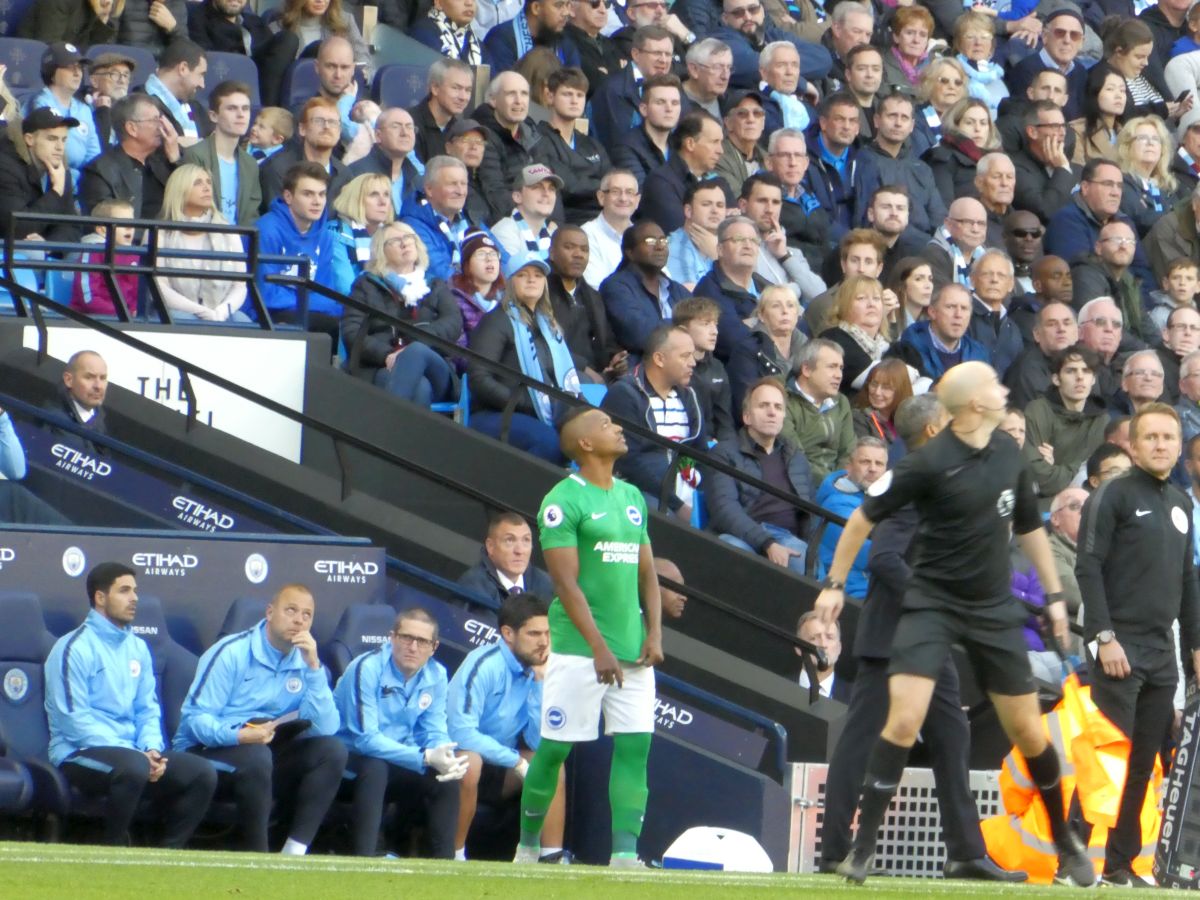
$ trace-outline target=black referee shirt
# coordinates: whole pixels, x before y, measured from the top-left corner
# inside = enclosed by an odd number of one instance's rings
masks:
[[[1084,504],[1078,538],[1076,572],[1083,601],[1085,634],[1089,640],[1100,631],[1114,629],[1119,641],[1161,650],[1173,648],[1172,622],[1178,617],[1185,649],[1200,647],[1200,605],[1193,555],[1191,499],[1175,486],[1134,466],[1129,472],[1102,484]]]
[[[977,450],[964,443],[948,427],[871,485],[861,509],[870,521],[877,522],[912,502],[921,520],[910,553],[914,579],[905,601],[905,609],[942,605],[938,597],[948,596],[967,604],[990,605],[1011,600],[1010,526],[1018,534],[1030,533],[1042,527],[1032,481],[1013,438],[997,429],[986,447]]]

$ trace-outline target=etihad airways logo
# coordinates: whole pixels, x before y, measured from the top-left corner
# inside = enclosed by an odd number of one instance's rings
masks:
[[[159,553],[155,552],[139,552],[132,555],[132,564],[142,570],[142,574],[147,575],[179,577],[185,577],[188,571],[197,567],[199,563],[198,557],[192,554]]]
[[[319,575],[323,575],[327,583],[354,584],[366,584],[368,578],[379,574],[379,564],[368,561],[338,560],[328,559],[314,561],[314,571]]]
[[[227,531],[233,529],[236,523],[233,516],[183,495],[177,495],[173,498],[172,505],[177,512],[176,519],[185,524],[206,532]]]
[[[110,464],[85,453],[60,443],[55,443],[51,450],[51,454],[55,459],[55,466],[69,474],[88,480],[107,477],[113,472]]]

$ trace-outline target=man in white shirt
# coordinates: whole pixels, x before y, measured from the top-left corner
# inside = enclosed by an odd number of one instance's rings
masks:
[[[89,431],[103,435],[107,434],[103,405],[106,396],[108,373],[106,362],[97,352],[84,350],[75,353],[69,359],[63,374],[63,387],[57,403],[50,405],[51,409],[67,417]],[[86,438],[72,432],[54,429],[57,441],[93,456],[104,452]]]
[[[523,168],[514,181],[512,199],[515,205],[510,215],[499,221],[492,228],[493,235],[509,254],[516,256],[526,254],[548,261],[552,236],[557,226],[551,219],[559,193],[563,186],[563,180],[544,164],[536,163]]]
[[[835,622],[827,625],[821,622],[817,611],[808,611],[801,616],[797,624],[797,637],[822,649],[827,661],[823,664],[817,662],[816,668],[818,693],[821,697],[846,702],[849,697],[849,686],[837,679],[834,669],[841,652],[841,643],[840,626]],[[802,669],[799,678],[799,686],[807,690],[811,684],[808,673]],[[794,648],[797,656],[804,656],[800,648]]]
[[[638,208],[641,196],[637,180],[633,173],[623,169],[612,169],[603,177],[597,197],[602,210],[600,215],[581,226],[588,237],[590,252],[588,265],[584,273],[584,280],[594,288],[598,289],[603,281],[616,270],[622,259],[621,240],[623,233],[630,227],[632,219]]]
[[[512,511],[497,511],[490,515],[486,537],[482,548],[479,562],[461,575],[456,583],[489,598],[498,604],[511,593],[534,593],[548,602],[555,596],[553,586],[545,572],[531,565],[533,538],[530,526],[519,514]]]

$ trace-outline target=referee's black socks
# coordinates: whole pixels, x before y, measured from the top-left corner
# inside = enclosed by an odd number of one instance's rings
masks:
[[[1055,843],[1061,846],[1061,842],[1068,832],[1065,816],[1064,802],[1061,786],[1059,758],[1053,744],[1047,743],[1042,753],[1035,757],[1027,757],[1027,764],[1031,777],[1043,800],[1049,816],[1052,833]]]
[[[900,746],[880,737],[875,744],[869,759],[860,802],[858,830],[855,841],[855,851],[857,855],[873,852],[879,829],[900,781],[911,749]]]

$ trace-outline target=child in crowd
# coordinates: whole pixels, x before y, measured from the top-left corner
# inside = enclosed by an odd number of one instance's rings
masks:
[[[91,315],[117,316],[117,302],[110,291],[106,275],[97,271],[82,271],[75,273],[70,306],[74,309]],[[115,275],[116,284],[131,316],[137,316],[140,276],[130,273]],[[129,201],[117,199],[108,199],[100,202],[91,210],[95,218],[134,219],[134,209]],[[107,238],[108,225],[96,224],[93,233],[84,236],[82,243],[101,245],[99,250],[85,254],[81,261],[86,264],[99,264],[105,261],[104,244]],[[117,248],[133,246],[135,238],[135,229],[130,226],[115,226],[114,243]],[[136,264],[139,257],[133,254],[116,252],[113,257],[117,264],[128,265]]]
[[[1195,307],[1196,294],[1200,285],[1200,264],[1188,257],[1179,257],[1170,262],[1161,283],[1163,289],[1150,293],[1151,310],[1149,314],[1157,332],[1166,329],[1169,316],[1177,308],[1186,306]]]
[[[294,118],[288,110],[280,107],[265,107],[259,113],[250,130],[247,150],[260,164],[280,149],[284,143],[292,138],[294,131]]]

